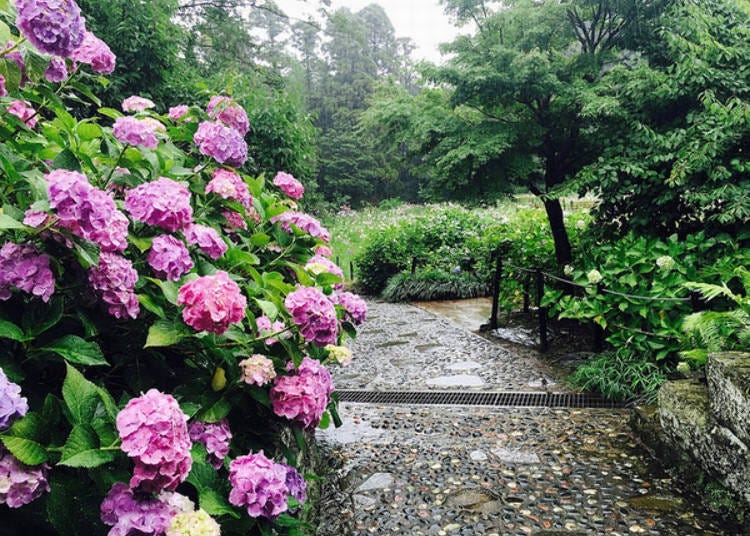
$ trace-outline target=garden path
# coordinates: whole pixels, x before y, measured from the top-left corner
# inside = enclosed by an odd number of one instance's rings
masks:
[[[319,432],[319,439],[336,474],[324,484],[319,534],[325,536],[385,534],[417,536],[470,535],[636,534],[673,535],[725,534],[702,507],[683,495],[671,479],[649,467],[646,453],[639,449],[628,427],[629,409],[571,409],[450,406],[387,405],[341,403],[344,426]],[[530,352],[520,352],[512,345],[491,342],[446,319],[410,305],[369,302],[370,315],[353,346],[354,360],[351,366],[334,372],[337,389],[400,390],[462,390],[527,391],[559,388],[550,369]]]

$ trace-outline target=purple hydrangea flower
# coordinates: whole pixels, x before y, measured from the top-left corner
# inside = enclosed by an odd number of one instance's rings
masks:
[[[19,84],[19,87],[23,88],[29,81],[25,64],[22,54],[19,50],[14,50],[3,55],[4,58],[15,62],[21,72],[21,80]],[[12,48],[16,45],[15,41],[11,40],[1,49],[4,51]]]
[[[7,108],[7,112],[17,117],[26,124],[27,127],[31,129],[35,128],[38,120],[38,115],[36,110],[28,102],[19,100],[13,100]]]
[[[140,308],[137,296],[133,290],[138,279],[138,274],[128,259],[113,253],[101,252],[98,266],[89,269],[88,279],[90,284],[100,298],[107,306],[108,312],[118,319],[128,317],[134,319],[139,315]]]
[[[111,488],[102,502],[100,508],[100,514],[102,522],[112,527],[107,536],[128,536],[136,534],[145,535],[163,536],[168,528],[172,518],[182,511],[161,497],[155,497],[135,492],[124,483],[118,481]]]
[[[358,325],[365,322],[367,313],[367,306],[366,302],[356,295],[349,292],[343,292],[333,296],[333,302],[342,306],[345,310],[345,319],[351,320],[352,323]]]
[[[220,122],[236,131],[243,136],[249,131],[249,121],[245,110],[235,101],[231,97],[217,95],[212,96],[207,107],[207,112],[210,118]]]
[[[315,273],[324,272],[332,274],[337,276],[343,280],[344,278],[343,272],[340,267],[326,257],[316,254],[306,263],[305,268]],[[344,287],[343,283],[336,283],[333,288],[340,291]]]
[[[138,112],[155,107],[155,103],[149,99],[140,97],[140,96],[133,95],[123,100],[122,105],[123,111],[128,112],[134,111]]]
[[[236,229],[245,230],[248,228],[247,222],[246,222],[244,217],[239,213],[235,211],[230,210],[222,211],[222,215],[225,219],[228,226],[225,230],[229,232]]]
[[[295,323],[299,326],[302,336],[308,341],[322,347],[328,344],[335,344],[338,331],[338,322],[335,308],[329,299],[318,289],[311,287],[302,287],[288,294],[284,303],[286,308],[293,318]]]
[[[191,270],[194,264],[184,243],[172,236],[166,235],[160,235],[153,239],[151,247],[147,256],[147,262],[154,270],[158,277],[164,277],[168,280],[173,281],[179,280],[183,275]]]
[[[48,185],[48,195],[51,208],[55,211],[61,226],[68,229],[74,234],[98,244],[103,252],[124,251],[127,247],[128,220],[117,208],[110,194],[96,188],[89,183],[85,175],[75,171],[55,170],[45,175]]]
[[[151,122],[136,118],[132,116],[124,116],[116,119],[113,127],[113,134],[120,142],[136,146],[142,146],[151,149],[156,149],[158,145],[158,141],[155,134],[157,130],[156,126]]]
[[[209,423],[198,421],[192,422],[188,428],[191,441],[202,445],[206,448],[208,456],[208,462],[217,469],[221,468],[224,460],[229,452],[229,447],[232,436],[227,419],[223,419],[215,423]]]
[[[9,380],[2,369],[0,367],[0,432],[7,430],[13,423],[17,419],[24,416],[28,410],[27,398],[21,396],[21,387]]]
[[[287,471],[285,466],[274,462],[265,456],[262,451],[256,454],[251,453],[232,460],[229,470],[229,480],[232,487],[229,497],[229,502],[236,506],[246,508],[249,516],[254,518],[263,517],[270,519],[275,519],[288,509]]]
[[[89,65],[93,71],[102,74],[109,74],[114,71],[116,62],[116,57],[106,43],[90,32],[86,31],[84,37],[83,41],[79,47],[73,51],[70,57],[76,62],[83,63]]]
[[[40,297],[44,302],[48,302],[55,289],[55,279],[50,267],[50,258],[45,254],[41,254],[33,244],[26,244],[20,245],[12,242],[6,242],[0,249],[0,301],[8,300],[11,296],[11,289],[16,288],[34,296]]]
[[[0,446],[0,504],[5,504],[11,508],[18,508],[32,502],[50,489],[47,479],[48,468],[46,464],[34,466],[29,466],[22,463],[9,452]]]
[[[200,153],[207,156],[214,158],[217,162],[235,167],[240,167],[247,161],[247,145],[240,133],[233,129],[216,122],[211,122],[205,121],[200,124],[194,136],[194,141]]]
[[[179,105],[169,108],[168,117],[171,119],[176,121],[180,119],[188,113],[189,109],[188,105]]]
[[[244,208],[249,210],[252,207],[253,199],[246,184],[236,172],[222,168],[218,168],[212,175],[212,178],[206,186],[206,193],[212,192],[226,199],[238,201]]]
[[[334,389],[330,374],[325,367],[318,362],[305,356],[298,370],[290,375],[277,377],[270,392],[272,407],[275,414],[300,423],[307,429],[314,428],[319,423],[324,411],[331,401],[330,396]]]
[[[279,223],[282,229],[288,233],[293,233],[291,225],[315,238],[319,238],[328,243],[331,237],[329,231],[321,225],[319,221],[313,217],[304,213],[295,211],[288,211],[270,218],[271,223]]]
[[[278,321],[271,322],[270,318],[264,315],[256,318],[256,324],[258,331],[257,337],[260,337],[274,333],[277,333],[285,330],[286,326],[282,321]],[[264,341],[266,345],[271,346],[277,342],[278,342],[276,338],[266,338]],[[288,333],[283,334],[288,336]]]
[[[52,83],[57,83],[65,81],[68,77],[68,70],[64,59],[56,57],[53,57],[50,61],[45,71],[44,76],[46,80]]]
[[[302,184],[290,174],[283,172],[278,172],[273,180],[273,184],[280,188],[288,197],[295,199],[300,199],[304,193],[304,188]]]
[[[139,488],[143,491],[157,493],[163,490],[173,490],[186,479],[192,465],[190,453],[191,443],[186,422],[188,418],[181,410],[176,400],[170,395],[164,394],[155,389],[151,389],[146,394],[130,400],[123,410],[118,413],[116,423],[119,435],[122,440],[121,448],[135,463],[134,474],[130,482],[131,488]]]
[[[188,224],[183,230],[183,235],[189,245],[197,245],[203,252],[207,254],[213,259],[217,259],[223,256],[228,247],[216,230],[210,227],[198,224]]]
[[[171,232],[177,231],[185,228],[188,224],[192,223],[193,211],[190,201],[191,197],[187,186],[167,178],[162,177],[157,180],[137,186],[127,192],[125,200],[125,207],[134,219],[150,225],[154,225]]]
[[[85,29],[84,20],[81,16],[80,9],[74,0],[14,0],[18,13],[16,24],[21,32],[36,48],[45,53],[63,57],[68,57],[83,42]]]
[[[291,495],[298,503],[303,504],[305,503],[307,498],[306,493],[306,483],[303,476],[298,472],[296,468],[286,464],[281,464],[286,468],[287,472],[286,483],[288,491],[288,495]],[[294,511],[298,509],[297,507]]]
[[[4,76],[0,75],[0,97],[4,97],[8,95],[8,92],[5,85],[5,80]]]

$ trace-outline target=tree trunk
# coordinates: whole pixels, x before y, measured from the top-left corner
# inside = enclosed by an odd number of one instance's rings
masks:
[[[564,223],[563,210],[559,199],[546,199],[544,204],[554,241],[555,250],[557,261],[560,266],[571,263],[572,260],[571,247],[567,232]]]

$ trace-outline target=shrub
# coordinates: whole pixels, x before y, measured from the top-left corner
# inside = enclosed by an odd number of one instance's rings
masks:
[[[474,275],[461,272],[457,274],[434,270],[416,272],[415,274],[403,273],[392,277],[388,282],[381,296],[384,300],[393,302],[416,301],[424,301],[481,297],[489,294],[490,288],[486,281],[481,281]]]
[[[0,460],[7,477],[0,499],[4,523],[39,533],[78,534],[131,533],[165,534],[173,524],[198,522],[212,533],[218,530],[210,514],[227,534],[300,534],[306,527],[297,515],[305,498],[305,484],[299,472],[308,431],[337,419],[327,364],[337,361],[336,350],[363,319],[363,303],[355,296],[334,291],[341,278],[327,269],[306,269],[315,249],[329,240],[328,231],[307,214],[290,210],[294,201],[261,177],[249,177],[240,166],[247,147],[233,120],[219,126],[201,107],[182,107],[167,116],[140,99],[133,115],[102,107],[97,116],[74,119],[59,95],[97,102],[81,60],[69,79],[54,87],[42,81],[48,58],[38,53],[2,22],[0,35],[11,35],[19,48],[0,52],[0,71],[8,96],[0,97],[0,166],[2,170],[0,248]],[[20,68],[11,55],[20,50],[28,79],[23,87]],[[88,57],[108,56],[102,42],[86,52]],[[246,112],[232,102],[232,119]]]
[[[585,390],[601,392],[607,398],[618,400],[642,400],[653,403],[657,395],[659,387],[665,382],[667,378],[664,372],[657,364],[639,358],[633,355],[629,350],[609,352],[594,357],[575,371],[570,378],[575,385]]]

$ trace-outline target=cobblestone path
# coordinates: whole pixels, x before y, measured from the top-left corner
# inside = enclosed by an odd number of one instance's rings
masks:
[[[647,455],[638,448],[628,426],[629,410],[522,408],[494,408],[463,406],[395,406],[342,403],[343,427],[319,432],[319,439],[337,472],[324,487],[319,536],[387,534],[392,535],[543,535],[622,534],[689,535],[728,534],[692,499],[683,497],[673,481],[649,468]],[[512,348],[489,341],[416,307],[370,302],[370,315],[354,346],[354,364],[334,374],[338,389],[427,389],[529,391],[542,388],[540,379],[547,378],[547,388],[557,389],[549,369],[531,356],[521,357]]]

